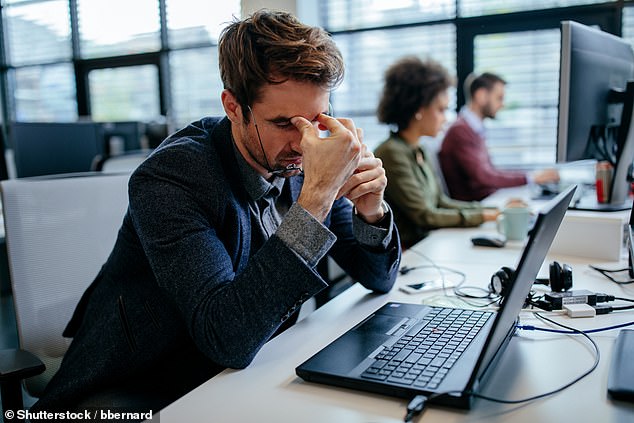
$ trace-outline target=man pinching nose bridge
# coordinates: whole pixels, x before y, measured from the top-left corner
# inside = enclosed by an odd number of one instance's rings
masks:
[[[306,119],[300,116],[293,117],[291,121],[301,134],[301,146],[304,175],[304,188],[319,194],[319,199],[301,195],[297,202],[309,211],[312,210],[311,201],[327,204],[344,196],[352,201],[359,216],[369,223],[379,221],[385,213],[382,204],[384,190],[387,182],[381,163],[362,143],[362,131],[356,127],[351,119],[341,118],[337,119],[321,113],[317,119],[317,127]],[[316,128],[329,131],[329,136],[321,138]],[[324,215],[317,212],[314,216],[319,220]]]
[[[329,286],[317,270],[317,264],[328,256],[363,287],[378,294],[388,292],[394,284],[401,255],[400,240],[389,207],[382,201],[387,182],[381,162],[363,145],[362,132],[352,120],[327,116],[329,95],[343,78],[343,56],[324,29],[304,25],[289,13],[263,10],[228,25],[218,39],[218,60],[224,88],[220,96],[225,116],[202,117],[167,138],[131,175],[128,190],[130,202],[112,253],[82,298],[63,335],[73,338],[60,368],[32,410],[73,410],[116,405],[131,411],[159,410],[227,368],[241,369],[249,365],[267,341],[295,323],[301,304]]]

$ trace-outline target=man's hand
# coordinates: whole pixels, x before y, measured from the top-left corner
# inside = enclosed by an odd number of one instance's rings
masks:
[[[383,200],[383,194],[387,183],[387,179],[380,159],[376,158],[371,152],[367,150],[367,146],[363,145],[362,157],[357,168],[354,173],[343,186],[339,191],[337,198],[343,195],[352,201],[359,215],[368,223],[375,223],[383,217],[384,211],[381,204]],[[358,129],[358,135],[361,140],[362,133]]]
[[[302,137],[301,141],[302,159],[304,174],[304,182],[302,190],[298,199],[298,203],[318,220],[323,221],[330,210],[335,199],[339,197],[341,190],[359,166],[362,158],[362,145],[353,122],[349,119],[336,119],[321,113],[316,120],[331,133],[329,137],[320,138],[317,129],[311,122],[302,117],[292,117],[291,122],[299,131]]]
[[[482,210],[483,221],[487,222],[490,221],[496,221],[498,216],[500,215],[500,211],[497,209],[488,209],[486,208]]]
[[[555,169],[546,169],[538,171],[533,173],[533,178],[534,182],[538,184],[555,183],[559,181],[559,172]]]

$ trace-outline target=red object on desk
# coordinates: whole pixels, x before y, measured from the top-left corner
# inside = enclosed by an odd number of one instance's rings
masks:
[[[599,203],[603,203],[604,196],[604,192],[603,181],[597,178],[596,183],[596,192],[597,200]]]

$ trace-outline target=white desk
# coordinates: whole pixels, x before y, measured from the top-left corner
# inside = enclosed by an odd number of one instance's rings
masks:
[[[608,212],[573,210],[569,210],[564,218],[559,231],[553,242],[551,250],[556,253],[585,257],[592,261],[601,260],[613,261],[619,259],[624,241],[624,226],[629,220],[630,210],[614,211]],[[533,200],[534,190],[530,185],[499,190],[483,201],[487,205],[502,208],[509,198],[519,198],[530,204],[535,211],[548,202],[547,200]]]
[[[357,284],[265,345],[248,368],[240,371],[226,370],[160,412],[160,423],[185,422],[313,422],[317,423],[344,422],[400,422],[404,417],[407,400],[305,382],[295,375],[294,368],[387,301],[421,302],[421,295],[408,295],[398,290],[396,286],[425,278],[432,270],[415,270],[399,278],[395,287],[389,294],[379,296],[370,294]],[[607,375],[613,343],[618,331],[614,330],[593,335],[601,350],[601,360],[598,368],[590,376],[563,392],[532,403],[512,406],[478,400],[469,412],[431,406],[415,420],[428,422],[501,421],[524,422],[634,422],[634,404],[613,402],[606,397]],[[591,348],[583,337],[531,332],[523,332],[514,337],[483,391],[487,395],[509,399],[515,399],[539,394],[561,386],[584,372],[592,365],[594,358]],[[491,275],[502,265],[516,266],[522,245],[509,245],[502,249],[473,247],[469,241],[471,235],[494,230],[493,224],[473,229],[448,229],[435,232],[404,255],[402,265],[413,266],[428,263],[417,253],[421,253],[440,264],[466,272],[467,285],[487,286]],[[549,256],[548,260],[556,259],[573,265],[574,288],[584,288],[634,299],[634,286],[617,286],[587,267],[588,261],[573,257]],[[583,329],[601,327],[634,320],[634,312],[620,312],[589,319],[555,318],[569,325]],[[522,324],[545,325],[528,313],[522,313]],[[539,275],[547,277],[547,261]],[[617,267],[619,263],[602,264]],[[430,294],[437,297],[442,291]]]

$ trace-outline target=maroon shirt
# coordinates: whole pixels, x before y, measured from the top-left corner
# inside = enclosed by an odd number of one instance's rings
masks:
[[[464,118],[458,117],[447,132],[444,139],[438,155],[443,175],[452,198],[466,201],[481,200],[500,188],[518,186],[526,184],[527,180],[526,173],[520,172],[499,170],[493,166],[484,139],[474,131]]]

